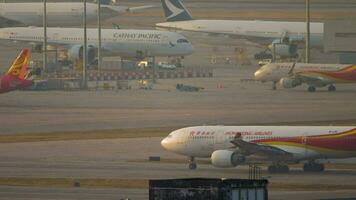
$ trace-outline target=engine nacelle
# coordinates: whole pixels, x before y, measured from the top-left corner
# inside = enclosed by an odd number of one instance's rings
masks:
[[[224,168],[235,167],[240,164],[244,163],[245,159],[245,157],[237,152],[232,151],[228,150],[218,150],[214,151],[211,157],[211,161],[214,167]]]
[[[67,52],[68,58],[69,60],[76,61],[83,59],[83,46],[81,45],[75,45],[68,49],[68,54]],[[87,55],[88,63],[93,63],[95,59],[96,53],[96,48],[92,46],[88,46],[87,51]]]
[[[298,86],[302,84],[301,80],[292,78],[285,77],[287,78],[284,78],[280,79],[280,85],[285,88],[293,88]]]

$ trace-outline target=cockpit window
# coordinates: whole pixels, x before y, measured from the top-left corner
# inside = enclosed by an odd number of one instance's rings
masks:
[[[189,43],[189,41],[185,39],[179,39],[178,38],[177,43]]]

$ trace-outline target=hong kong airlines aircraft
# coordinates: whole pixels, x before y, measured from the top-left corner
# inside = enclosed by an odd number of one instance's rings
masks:
[[[273,82],[273,89],[276,89],[276,84],[278,81],[283,88],[294,88],[304,83],[308,85],[308,92],[315,92],[317,87],[323,87],[328,86],[328,91],[336,91],[334,84],[341,83],[356,83],[356,65],[334,64],[328,64],[294,63],[270,63],[263,66],[255,72],[255,79],[264,82],[269,81]]]
[[[184,128],[174,131],[161,141],[161,145],[167,150],[183,155],[188,156],[190,160],[189,168],[194,170],[197,166],[195,160],[196,157],[211,158],[211,163],[216,167],[220,167],[224,168],[233,167],[244,163],[246,158],[251,155],[257,155],[264,156],[272,163],[268,168],[268,172],[289,172],[288,164],[301,162],[305,162],[304,167],[304,171],[311,171],[315,172],[324,171],[324,165],[317,161],[321,159],[331,159],[356,157],[356,127],[314,126],[212,126],[198,126]]]
[[[28,49],[23,49],[18,56],[10,68],[4,75],[0,77],[0,93],[4,93],[9,92],[13,90],[21,89],[29,86],[32,85],[32,80],[26,80],[26,77],[28,73],[27,69],[27,65],[30,53]]]

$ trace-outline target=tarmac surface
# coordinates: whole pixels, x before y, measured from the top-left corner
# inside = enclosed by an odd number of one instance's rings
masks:
[[[313,93],[306,92],[306,87],[299,87],[295,89],[280,89],[273,91],[270,83],[264,84],[252,81],[243,81],[247,78],[252,78],[252,74],[256,68],[242,67],[216,68],[213,78],[179,79],[159,80],[152,91],[140,90],[134,86],[132,90],[114,91],[70,91],[28,92],[18,91],[1,95],[0,110],[0,134],[9,134],[39,132],[51,132],[79,130],[94,130],[128,128],[157,127],[172,127],[209,124],[217,125],[240,124],[252,124],[309,121],[326,121],[355,119],[356,107],[356,88],[352,85],[336,85],[338,91],[330,93],[324,87]],[[174,86],[178,83],[182,83],[206,88],[202,91],[194,93],[176,91]],[[138,81],[133,81],[133,86]]]
[[[69,178],[79,180],[83,179],[138,180],[190,177],[248,178],[248,166],[244,165],[231,169],[217,169],[199,159],[198,170],[192,171],[187,168],[186,158],[166,151],[160,145],[161,138],[134,138],[132,139],[109,139],[95,140],[61,141],[0,144],[0,182],[7,178],[27,179],[27,180],[43,178],[52,179]],[[292,167],[289,174],[270,174],[265,171],[266,167],[262,167],[262,176],[269,179],[270,185],[270,199],[309,199],[356,198],[356,170],[353,165],[343,165],[329,168],[324,173],[303,173],[299,166]],[[131,199],[147,199],[148,190],[141,187],[135,188],[93,187],[84,187],[80,188],[51,186],[42,187],[4,186],[0,187],[0,199],[115,199],[127,197]],[[161,156],[161,162],[148,162],[148,156]]]

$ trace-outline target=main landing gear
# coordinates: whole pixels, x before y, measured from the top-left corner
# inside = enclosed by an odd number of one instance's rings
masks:
[[[303,170],[306,172],[322,172],[326,169],[325,168],[323,163],[318,163],[314,161],[310,161],[310,162],[304,164]]]
[[[315,92],[316,91],[316,87],[314,86],[309,86],[308,89],[309,92]]]
[[[194,157],[189,157],[189,169],[191,170],[195,170],[197,168],[197,164]]]
[[[268,168],[268,172],[271,173],[287,173],[289,172],[289,168],[288,165],[286,165],[278,163],[279,164],[274,164],[269,166]]]
[[[336,91],[336,87],[333,85],[329,85],[328,90],[329,92],[333,92]]]
[[[336,91],[336,87],[335,86],[331,84],[330,86],[329,84],[328,90],[329,92],[333,92]],[[308,91],[311,92],[315,92],[316,91],[316,87],[314,86],[308,86]]]

